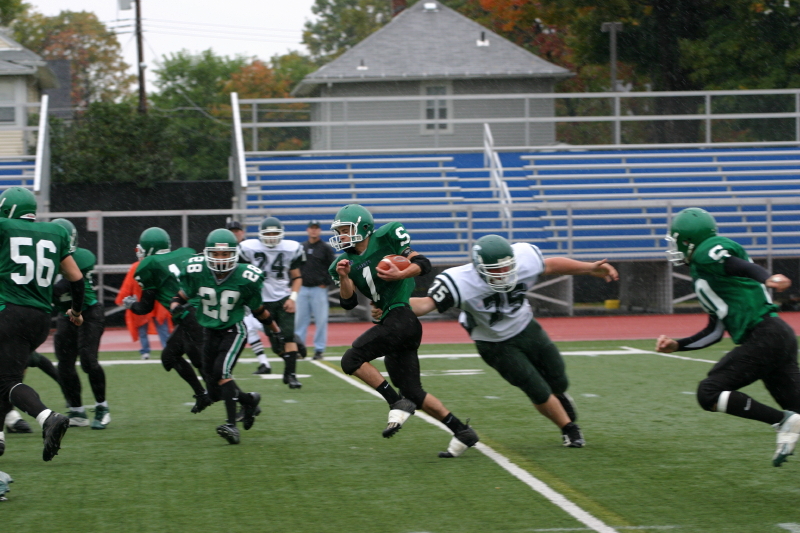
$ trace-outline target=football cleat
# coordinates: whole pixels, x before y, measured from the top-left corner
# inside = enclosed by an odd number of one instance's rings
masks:
[[[69,410],[68,415],[70,423],[70,427],[85,427],[91,425],[85,410]]]
[[[208,394],[205,392],[198,395],[193,395],[196,400],[194,405],[191,410],[191,413],[196,414],[201,412],[212,404],[213,402]]]
[[[571,396],[565,392],[563,393],[554,395],[559,401],[562,405],[571,422],[577,422],[577,412],[575,403]]]
[[[91,423],[91,429],[100,430],[105,429],[108,424],[110,423],[111,419],[109,412],[109,408],[101,405],[97,405],[95,409],[95,416]]]
[[[273,370],[269,367],[262,363],[262,365],[261,363],[253,374],[262,375],[267,374],[271,374]]]
[[[788,456],[793,454],[793,451],[800,436],[800,415],[791,411],[785,411],[785,418],[778,428],[777,443],[777,448],[772,460],[773,466],[779,467],[786,461]]]
[[[228,441],[229,444],[239,444],[240,440],[239,430],[232,424],[224,424],[217,427],[217,434]]]
[[[284,384],[288,385],[290,389],[298,389],[302,387],[302,383],[297,380],[296,375],[292,373],[293,374],[284,374],[283,379]]]
[[[456,432],[449,443],[447,451],[443,452],[439,452],[438,457],[443,458],[453,458],[458,457],[464,453],[468,448],[473,446],[479,441],[479,437],[473,428],[468,425],[466,428]]]
[[[5,449],[5,443],[4,436],[3,432],[0,432],[0,455],[1,457],[4,453]]]
[[[43,461],[51,461],[55,455],[57,455],[60,448],[60,444],[65,434],[69,427],[69,418],[61,414],[52,411],[43,424],[42,433],[44,443],[43,454]]]
[[[32,433],[33,431],[29,424],[24,420],[24,419],[20,418],[10,426],[7,426],[7,433]]]
[[[324,359],[323,351],[321,350],[316,350],[313,356],[313,360],[320,360]]]
[[[150,354],[148,353],[142,353],[141,355],[141,359],[144,360],[149,360],[150,358]]]
[[[13,483],[13,479],[6,473],[0,471],[0,501],[7,501],[5,494],[10,491],[9,484]]]
[[[242,414],[242,421],[244,430],[249,430],[253,425],[255,421],[255,417],[261,413],[261,410],[258,404],[260,403],[260,394],[256,392],[251,392],[250,394],[254,400],[251,405],[243,405]]]
[[[382,434],[384,438],[390,438],[399,431],[410,416],[414,414],[415,410],[415,404],[410,400],[406,398],[402,398],[390,406],[387,425]]]
[[[563,446],[567,447],[580,448],[584,447],[586,443],[579,426],[571,421],[561,429],[562,432]]]

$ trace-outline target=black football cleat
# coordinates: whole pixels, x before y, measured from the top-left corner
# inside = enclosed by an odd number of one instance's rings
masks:
[[[240,435],[238,429],[234,425],[230,424],[224,424],[217,427],[217,434],[228,441],[229,444],[239,444],[240,440]]]
[[[271,367],[267,367],[266,365],[262,363],[258,367],[254,373],[253,371],[253,374],[260,375],[270,374],[273,372],[272,371]]]
[[[564,393],[554,395],[559,401],[562,405],[571,422],[577,422],[577,414],[576,405],[573,399],[568,393],[564,392]]]
[[[479,441],[479,437],[473,428],[469,426],[455,433],[448,446],[448,450],[443,452],[439,452],[438,457],[443,458],[455,458],[460,456],[469,448],[475,445]]]
[[[412,401],[406,398],[402,398],[390,406],[387,425],[381,434],[385,438],[389,438],[396,434],[402,427],[409,417],[414,414],[416,406]]]
[[[256,392],[252,392],[249,394],[253,397],[254,401],[251,405],[243,405],[242,412],[242,421],[244,430],[249,430],[253,425],[255,421],[255,417],[261,413],[261,410],[259,406],[260,400],[260,394]]]
[[[31,427],[25,419],[20,418],[11,426],[7,426],[7,433],[34,433]]]
[[[284,374],[283,379],[284,384],[288,385],[290,389],[300,389],[302,386],[301,382],[298,381],[295,374]]]
[[[55,455],[57,455],[60,448],[60,444],[69,426],[69,418],[56,412],[52,412],[45,421],[43,426],[42,433],[44,442],[43,455],[43,461],[51,461]]]
[[[211,405],[213,402],[210,397],[207,393],[197,395],[193,395],[196,400],[195,405],[191,408],[191,413],[196,414],[201,412]]]
[[[581,448],[585,446],[586,442],[578,425],[571,422],[561,428],[564,447]]]

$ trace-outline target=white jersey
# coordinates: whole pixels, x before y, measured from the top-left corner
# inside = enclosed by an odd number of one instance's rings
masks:
[[[282,239],[275,247],[267,247],[258,239],[253,238],[242,241],[239,245],[240,260],[255,265],[265,273],[265,279],[262,289],[262,302],[274,302],[291,295],[291,281],[290,270],[300,267],[305,261],[305,255],[301,244],[295,241]]]
[[[462,310],[459,321],[467,330],[473,340],[496,342],[504,341],[522,332],[533,318],[533,311],[525,295],[528,290],[535,285],[539,275],[544,271],[544,260],[540,251],[536,246],[526,243],[517,243],[512,245],[517,268],[518,278],[517,285],[509,293],[500,293],[493,290],[480,276],[472,263],[448,269],[437,276],[427,294],[433,299],[440,314],[453,306]]]

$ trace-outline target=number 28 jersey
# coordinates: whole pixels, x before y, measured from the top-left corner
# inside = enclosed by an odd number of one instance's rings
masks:
[[[750,261],[749,256],[741,245],[726,237],[716,236],[707,239],[698,245],[692,256],[690,264],[695,291],[701,304],[706,311],[720,319],[735,343],[742,344],[750,330],[768,315],[778,311],[778,307],[774,305],[765,285],[753,279],[727,275],[725,271],[725,259],[730,256]]]
[[[185,270],[180,277],[181,288],[190,299],[198,298],[196,318],[201,326],[211,329],[225,329],[243,320],[246,306],[254,310],[262,306],[261,289],[264,278],[262,271],[253,265],[238,264],[226,277],[218,280],[213,272],[209,269],[204,256],[196,256],[188,259],[185,265]]]
[[[357,289],[383,311],[383,316],[392,308],[404,305],[408,305],[410,296],[416,286],[412,277],[396,281],[386,281],[378,277],[376,268],[381,259],[387,255],[402,254],[409,246],[411,238],[400,222],[393,222],[382,226],[371,235],[366,249],[361,255],[346,251],[335,259],[329,268],[329,273],[338,287],[340,283],[336,267],[339,261],[346,259],[351,261],[351,268],[349,276]]]
[[[533,318],[533,311],[525,296],[526,292],[535,285],[539,275],[544,271],[544,260],[540,251],[536,246],[525,243],[517,243],[512,245],[517,266],[518,283],[510,292],[500,293],[493,290],[480,276],[472,263],[448,269],[437,276],[429,290],[427,295],[433,299],[439,312],[444,312],[452,307],[462,309],[459,321],[467,330],[473,340],[496,342],[504,341],[522,332]]]

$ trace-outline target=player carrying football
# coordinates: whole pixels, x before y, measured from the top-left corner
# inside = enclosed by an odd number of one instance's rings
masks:
[[[240,436],[236,424],[237,403],[243,406],[243,428],[249,431],[260,411],[260,395],[254,392],[243,393],[232,378],[233,369],[246,341],[246,329],[243,322],[246,306],[252,310],[252,314],[266,327],[277,333],[281,332],[261,302],[262,271],[253,265],[238,264],[237,238],[228,229],[217,229],[208,234],[203,256],[190,257],[180,279],[181,289],[170,304],[173,318],[179,322],[190,312],[189,300],[196,297],[200,299],[196,316],[204,331],[203,350],[203,364],[209,395],[213,401],[224,400],[227,414],[227,422],[217,428],[217,433],[231,444],[239,444]]]
[[[400,222],[392,222],[375,230],[372,215],[365,207],[352,203],[339,210],[331,227],[334,235],[330,240],[333,249],[345,252],[333,262],[329,269],[334,282],[340,286],[340,304],[345,309],[352,309],[357,306],[356,288],[382,311],[379,322],[356,339],[343,356],[341,364],[345,373],[356,376],[379,392],[390,406],[388,423],[383,432],[385,439],[393,436],[417,409],[421,409],[446,425],[454,434],[446,452],[440,452],[439,457],[457,457],[479,441],[475,430],[459,420],[434,396],[423,390],[420,379],[420,369],[417,351],[421,342],[422,330],[420,322],[409,306],[409,298],[415,286],[413,277],[427,273],[432,268],[429,260],[409,247],[411,237]],[[387,270],[377,270],[377,265],[385,255],[404,255],[412,264],[402,271],[394,264]],[[396,391],[370,361],[385,355],[385,365]]]
[[[800,432],[800,374],[795,331],[777,316],[778,307],[772,303],[767,287],[782,291],[790,287],[791,281],[781,273],[773,275],[751,261],[745,250],[736,241],[717,235],[716,219],[702,208],[688,208],[680,212],[673,220],[666,238],[670,246],[667,257],[674,265],[689,264],[697,298],[709,315],[708,324],[703,330],[689,337],[675,340],[662,335],[657,339],[656,350],[665,353],[700,349],[718,342],[726,330],[738,346],[717,362],[698,386],[697,399],[703,409],[768,423],[778,428],[777,448],[772,460],[774,466],[780,466],[793,451]],[[764,405],[738,390],[760,379],[783,411]]]
[[[610,281],[619,279],[616,269],[604,261],[584,262],[562,257],[543,258],[537,246],[525,243],[510,244],[500,235],[487,235],[479,239],[472,249],[472,263],[446,270],[436,277],[425,298],[411,298],[411,306],[418,317],[437,309],[440,313],[454,307],[462,310],[459,320],[475,342],[479,353],[486,363],[498,371],[505,380],[521,389],[530,399],[538,411],[561,429],[563,446],[579,448],[586,444],[576,420],[577,414],[573,401],[566,392],[568,385],[564,361],[559,351],[536,320],[526,294],[536,283],[540,274],[572,275],[589,274]]]

